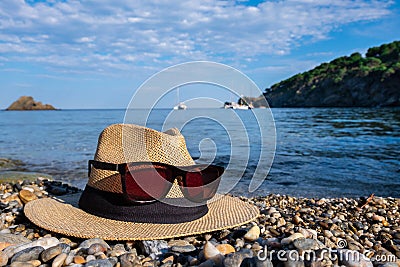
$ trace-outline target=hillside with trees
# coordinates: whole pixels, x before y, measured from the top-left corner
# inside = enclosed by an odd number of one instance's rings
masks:
[[[340,57],[328,63],[324,63],[311,70],[296,75],[288,79],[273,85],[265,90],[264,95],[271,107],[373,107],[400,106],[400,41],[397,41],[368,49],[367,54],[363,56],[359,53],[354,53],[349,56]],[[256,99],[244,99],[248,102],[252,102],[255,107],[263,102],[262,98]]]

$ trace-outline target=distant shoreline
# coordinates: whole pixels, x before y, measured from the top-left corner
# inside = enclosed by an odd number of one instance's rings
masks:
[[[400,107],[397,106],[393,107],[370,107],[352,106],[354,107],[348,106],[350,107],[268,107],[271,109],[400,109]],[[125,108],[86,108],[88,109],[82,108],[59,108],[61,109],[47,110],[12,110],[0,109],[0,112],[6,111],[9,112],[17,111],[15,112],[26,111],[94,111],[99,110],[97,111],[102,111],[111,110],[109,111],[128,110]],[[186,110],[186,111],[195,110],[214,109],[219,110],[224,108],[191,108]],[[154,108],[151,110],[173,110],[173,108],[168,108],[165,107],[161,108]],[[136,109],[131,109],[134,110],[149,110],[149,108],[134,108]],[[254,108],[254,110],[258,110],[263,108]],[[250,111],[253,109],[250,109],[246,111]],[[241,113],[244,110],[240,110]],[[184,111],[178,111],[181,112],[186,112]]]

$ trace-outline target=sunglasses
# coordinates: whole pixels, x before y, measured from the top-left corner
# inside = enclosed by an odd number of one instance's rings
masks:
[[[204,202],[212,198],[215,194],[219,186],[220,178],[224,171],[224,168],[219,166],[202,164],[189,166],[184,166],[178,167],[162,163],[154,162],[135,162],[131,163],[115,164],[91,160],[89,160],[89,164],[88,175],[90,176],[92,166],[98,169],[113,171],[117,171],[120,173],[123,192],[125,199],[132,203],[143,203],[154,202],[162,199],[166,197],[176,179],[186,199],[196,203]]]

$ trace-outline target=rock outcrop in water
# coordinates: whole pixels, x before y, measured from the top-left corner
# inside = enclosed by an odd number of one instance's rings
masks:
[[[400,41],[397,41],[368,49],[365,57],[358,53],[353,53],[352,55],[340,57],[328,63],[324,63],[311,70],[296,75],[288,79],[273,85],[265,91],[264,95],[257,98],[245,98],[246,102],[252,103],[254,107],[262,106],[266,98],[270,107],[381,107],[400,106]]]
[[[6,110],[56,110],[56,108],[49,104],[43,104],[34,100],[33,97],[29,96],[21,96],[18,100],[11,104]]]

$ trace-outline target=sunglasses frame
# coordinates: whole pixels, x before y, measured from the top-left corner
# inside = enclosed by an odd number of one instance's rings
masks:
[[[220,166],[215,165],[199,164],[187,166],[175,166],[163,163],[157,162],[136,162],[116,164],[92,160],[88,160],[88,177],[90,177],[91,171],[92,166],[98,169],[113,171],[115,171],[119,173],[121,177],[121,181],[123,192],[124,198],[129,202],[134,204],[138,204],[152,203],[160,200],[155,198],[148,200],[137,200],[130,198],[127,192],[126,185],[126,175],[127,169],[129,172],[129,167],[134,166],[146,165],[159,166],[168,168],[173,172],[174,176],[172,182],[166,178],[162,177],[171,184],[169,186],[165,191],[167,192],[159,199],[163,199],[168,193],[171,189],[174,181],[179,177],[182,177],[178,181],[179,185],[181,188],[182,192],[187,199],[194,202],[201,202],[206,201],[212,198],[215,194],[215,193],[210,197],[201,201],[196,201],[192,199],[187,197],[185,188],[191,188],[187,186],[187,179],[185,174],[191,172],[190,169],[197,168],[203,170],[207,168],[214,168],[218,171],[217,177],[207,184],[217,181],[221,177],[224,172],[224,168]],[[215,187],[218,188],[218,185]],[[151,195],[148,196],[152,197]]]

